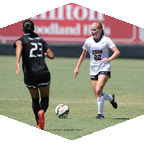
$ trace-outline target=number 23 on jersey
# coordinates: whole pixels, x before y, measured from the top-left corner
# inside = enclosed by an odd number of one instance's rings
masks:
[[[30,58],[37,57],[43,57],[43,48],[42,43],[31,43],[31,47],[32,47],[30,51],[29,56]]]

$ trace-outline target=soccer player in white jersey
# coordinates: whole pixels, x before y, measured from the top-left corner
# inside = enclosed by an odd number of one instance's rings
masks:
[[[115,100],[115,95],[113,94],[109,95],[103,92],[104,87],[110,77],[111,71],[111,61],[116,58],[120,55],[120,53],[116,46],[108,36],[107,38],[104,34],[102,23],[98,22],[93,22],[90,28],[92,36],[87,39],[84,44],[82,48],[83,48],[83,50],[77,64],[75,69],[74,70],[74,74],[73,72],[75,79],[77,75],[78,75],[80,66],[82,63],[87,53],[88,52],[89,52],[90,58],[90,73],[93,90],[95,95],[97,99],[98,110],[98,114],[96,117],[96,119],[103,119],[104,117],[103,108],[104,110],[104,100],[109,100],[112,105],[116,110],[118,106]],[[110,48],[113,52],[113,53],[109,58],[109,50]]]

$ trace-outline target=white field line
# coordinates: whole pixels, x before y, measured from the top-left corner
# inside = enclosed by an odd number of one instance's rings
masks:
[[[96,104],[96,101],[83,101],[79,102],[73,101],[50,101],[50,103],[59,103],[72,104]],[[125,105],[137,105],[144,106],[144,103],[143,102],[141,103],[132,102],[130,103],[118,102],[118,105],[122,105],[120,106]],[[6,101],[31,101],[31,99],[12,99],[0,98],[0,101],[3,101],[1,100]]]
[[[77,103],[75,104],[79,103],[77,104],[84,103],[95,103],[93,102],[83,102],[69,101],[50,101],[50,103]],[[4,98],[0,98],[0,102],[1,100],[6,101],[31,101],[31,99],[10,99]]]

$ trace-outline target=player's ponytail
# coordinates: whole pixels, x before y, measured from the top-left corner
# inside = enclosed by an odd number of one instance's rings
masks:
[[[26,33],[33,33],[34,29],[34,23],[30,20],[26,20],[23,22],[23,26],[21,27],[23,27],[23,31]]]

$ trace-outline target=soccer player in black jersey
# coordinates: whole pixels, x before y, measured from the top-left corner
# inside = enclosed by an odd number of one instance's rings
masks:
[[[54,59],[54,55],[53,53],[46,42],[34,32],[34,23],[30,20],[24,20],[22,28],[23,26],[24,35],[15,41],[14,46],[16,49],[16,75],[18,75],[20,70],[20,57],[22,54],[22,65],[24,76],[24,82],[29,91],[31,95],[32,101],[32,106],[35,116],[37,124],[38,129],[44,129],[44,125],[45,123],[44,118],[44,114],[48,108],[49,104],[49,96],[50,84],[51,76],[45,61],[45,56],[47,55],[49,59]],[[39,99],[41,99],[40,103]]]

